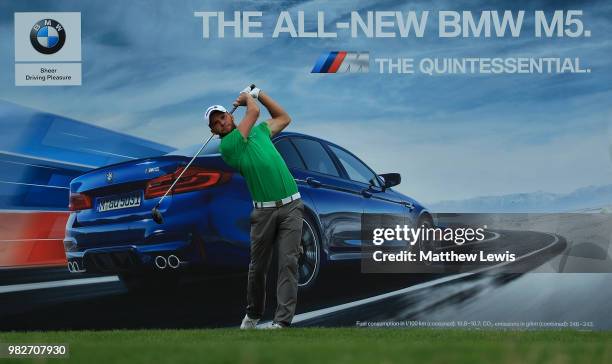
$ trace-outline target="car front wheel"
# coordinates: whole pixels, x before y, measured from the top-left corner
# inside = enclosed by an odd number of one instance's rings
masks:
[[[303,221],[301,242],[300,243],[300,255],[298,261],[298,287],[302,290],[307,290],[313,286],[319,274],[321,262],[321,246],[319,237],[314,223],[310,217],[304,216]]]

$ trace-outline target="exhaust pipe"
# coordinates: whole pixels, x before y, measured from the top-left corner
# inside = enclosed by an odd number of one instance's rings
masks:
[[[180,260],[177,256],[173,255],[170,255],[167,260],[168,264],[169,267],[175,269],[179,267],[180,265]]]
[[[81,270],[78,264],[78,261],[69,261],[68,264],[68,270],[72,273],[78,273],[85,272],[85,270]]]
[[[159,269],[165,269],[167,266],[167,261],[165,257],[161,256],[156,256],[155,261],[155,266]]]

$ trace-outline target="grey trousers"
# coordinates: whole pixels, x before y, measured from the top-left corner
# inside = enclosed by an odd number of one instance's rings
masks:
[[[250,216],[251,230],[250,229],[251,246],[247,290],[247,305],[246,312],[250,318],[261,318],[264,312],[266,295],[266,280],[275,246],[278,250],[277,306],[274,321],[288,326],[292,321],[295,311],[297,301],[298,279],[298,262],[302,228],[302,219],[304,208],[303,202],[299,199],[278,208],[254,208]]]

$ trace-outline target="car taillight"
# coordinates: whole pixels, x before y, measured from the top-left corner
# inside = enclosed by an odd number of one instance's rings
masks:
[[[84,194],[78,193],[70,193],[69,200],[69,211],[76,211],[88,209],[92,208],[92,202],[90,197]]]
[[[176,194],[189,192],[214,186],[228,181],[231,177],[231,173],[227,172],[206,170],[199,167],[190,167],[176,184],[173,189],[169,194]],[[161,176],[151,180],[147,184],[144,195],[145,199],[160,197],[165,193],[179,175],[183,171],[184,167],[180,167],[173,173]]]

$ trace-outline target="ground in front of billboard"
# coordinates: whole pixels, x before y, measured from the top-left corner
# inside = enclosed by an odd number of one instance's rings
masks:
[[[94,363],[124,362],[128,363],[177,362],[276,363],[384,363],[407,362],[466,363],[608,363],[612,362],[612,332],[589,332],[569,330],[515,331],[434,329],[295,328],[290,329],[241,331],[237,329],[172,330],[59,331],[47,332],[20,332],[0,333],[0,343],[63,343],[69,346],[69,361]],[[34,363],[41,359],[31,359]]]

